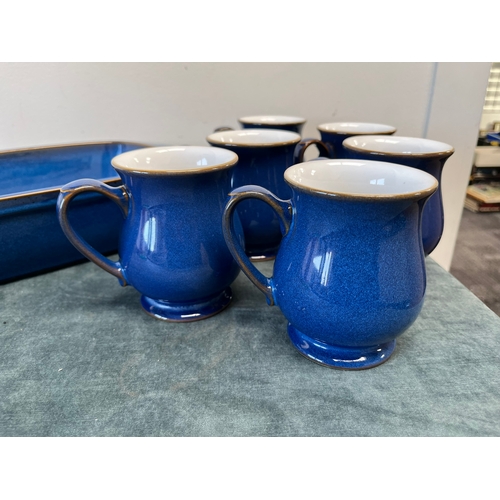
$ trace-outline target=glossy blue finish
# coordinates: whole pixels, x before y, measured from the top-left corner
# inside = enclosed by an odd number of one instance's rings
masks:
[[[212,145],[228,149],[236,153],[239,159],[237,164],[233,171],[232,188],[250,184],[260,185],[276,193],[278,197],[288,199],[291,195],[291,191],[283,176],[286,169],[293,164],[294,155],[296,144],[291,144],[280,146],[258,147],[232,146],[228,144],[222,145],[208,142]],[[279,218],[273,210],[263,202],[254,199],[246,200],[239,204],[237,211],[243,227],[247,254],[254,259],[265,259],[274,258],[282,238]]]
[[[155,300],[143,295],[141,298],[141,304],[144,310],[152,316],[158,319],[181,322],[186,321],[192,321],[207,318],[216,314],[226,308],[230,303],[232,299],[232,291],[229,286],[221,292],[220,291],[204,299],[187,302],[172,302],[161,300]]]
[[[109,142],[104,143],[68,145],[0,152],[0,283],[84,261],[81,255],[69,242],[60,228],[56,215],[56,202],[61,185],[83,176],[102,180],[111,185],[118,183],[120,178],[111,165],[111,158],[123,152],[143,147],[142,144]],[[93,247],[106,254],[116,252],[123,218],[118,208],[104,197],[93,194],[84,194],[75,201],[70,214],[71,223]]]
[[[356,202],[324,197],[295,190],[292,200],[294,215],[291,230],[283,240],[274,266],[273,293],[275,301],[294,328],[306,336],[326,344],[329,348],[315,353],[314,358],[325,364],[345,368],[355,359],[361,368],[368,363],[366,348],[375,354],[379,348],[388,357],[391,341],[404,332],[416,319],[422,307],[425,291],[425,272],[424,257],[420,236],[420,204],[409,200],[380,203],[363,201]],[[294,345],[306,355],[311,346],[306,346],[304,339]],[[341,352],[348,347],[353,353],[347,358]]]
[[[321,140],[328,146],[332,158],[337,159],[345,158],[344,149],[342,146],[342,142],[347,138],[352,136],[354,134],[340,134],[327,132],[323,131],[318,131],[320,132]]]
[[[27,192],[39,191],[53,188],[58,189],[63,185],[76,179],[84,177],[103,180],[110,179],[118,179],[118,174],[111,165],[111,160],[115,155],[145,146],[131,143],[102,143],[98,144],[85,144],[50,147],[12,151],[0,152],[0,197]]]
[[[304,123],[287,125],[277,125],[266,123],[267,124],[247,123],[241,123],[242,128],[245,129],[257,128],[272,129],[285,130],[297,133],[302,136],[302,132]]]
[[[143,176],[119,172],[133,202],[125,223],[120,243],[120,259],[127,282],[143,294],[152,299],[181,303],[200,301],[215,294],[221,294],[235,279],[239,270],[224,242],[221,224],[222,213],[230,186],[232,168],[201,174],[191,175]]]
[[[319,364],[333,367],[339,369],[345,369],[356,370],[372,368],[388,360],[394,351],[396,344],[396,339],[379,345],[374,349],[371,345],[365,348],[361,347],[351,347],[333,346],[304,334],[298,330],[289,322],[287,329],[289,337],[293,344],[300,353],[309,359]]]
[[[321,195],[292,186],[293,195],[288,210],[285,201],[276,199],[272,194],[254,186],[244,186],[231,192],[224,219],[226,241],[243,270],[266,296],[270,304],[277,304],[289,322],[288,333],[293,344],[303,355],[323,365],[343,369],[359,369],[370,368],[386,361],[394,350],[395,341],[416,319],[423,305],[426,286],[426,275],[420,230],[422,209],[427,199],[403,199],[395,197],[388,200],[365,198],[346,199],[341,197]],[[273,278],[264,277],[242,254],[231,235],[230,216],[239,199],[253,195],[267,198],[269,203],[282,212],[282,218],[291,218],[288,232],[283,238],[274,265]]]
[[[118,170],[128,197],[128,213],[124,223],[119,246],[119,261],[114,268],[100,256],[94,254],[88,247],[81,245],[80,250],[90,259],[119,278],[121,282],[132,286],[143,295],[141,303],[146,312],[157,318],[170,321],[192,321],[205,318],[219,312],[228,305],[231,299],[230,285],[238,275],[239,269],[226,246],[222,232],[221,217],[231,184],[232,167],[218,170],[208,170],[202,173],[189,173],[172,175],[159,173],[149,174]],[[65,225],[64,215],[61,215],[65,192],[70,194],[80,188],[89,189],[87,180],[83,179],[63,187],[59,201],[61,225]],[[243,245],[241,225],[238,234]],[[68,238],[74,238],[73,234],[67,229]]]
[[[437,246],[441,238],[444,227],[444,212],[442,199],[441,180],[442,170],[449,155],[444,157],[430,157],[426,158],[412,157],[408,155],[398,155],[394,153],[388,154],[363,152],[347,148],[345,148],[345,158],[383,161],[393,163],[404,165],[422,170],[432,175],[438,180],[439,184],[438,190],[430,197],[423,212],[422,223],[422,237],[425,255],[430,254]]]
[[[322,142],[326,144],[330,151],[331,158],[336,159],[341,159],[348,158],[346,148],[344,148],[342,144],[345,139],[356,136],[361,134],[353,133],[336,133],[319,130]],[[395,132],[395,128],[394,131],[389,134],[378,134],[381,135],[390,135]]]

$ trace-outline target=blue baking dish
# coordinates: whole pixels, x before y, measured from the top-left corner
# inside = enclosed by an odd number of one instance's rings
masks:
[[[111,165],[111,159],[121,153],[147,146],[143,144],[125,142],[100,142],[25,149],[0,152],[0,283],[29,276],[86,260],[67,239],[60,228],[56,214],[56,202],[61,186],[73,180],[84,178],[98,179],[110,185],[120,185],[120,178]],[[69,215],[72,225],[82,237],[103,254],[109,254],[117,251],[123,217],[117,206],[110,200],[98,194],[84,193],[74,200]]]

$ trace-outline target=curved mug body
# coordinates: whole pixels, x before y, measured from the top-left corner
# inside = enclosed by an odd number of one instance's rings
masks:
[[[290,188],[284,179],[284,171],[302,158],[305,149],[312,144],[316,144],[324,154],[328,154],[326,147],[317,140],[302,141],[298,134],[287,131],[271,129],[249,129],[240,131],[226,131],[214,133],[207,137],[207,142],[213,146],[224,148],[234,152],[238,155],[238,163],[233,171],[232,184],[233,189],[240,186],[251,184],[260,185],[272,191],[282,198],[288,198],[292,195]],[[270,207],[256,199],[243,201],[238,208],[238,214],[243,227],[247,254],[254,260],[265,260],[274,259],[282,237],[282,232],[279,218]]]
[[[346,158],[385,161],[404,165],[424,171],[434,176],[440,183],[438,189],[428,202],[423,213],[422,235],[424,250],[426,255],[430,254],[437,246],[441,238],[444,228],[444,211],[442,198],[441,179],[444,164],[454,151],[453,147],[448,144],[433,140],[418,138],[393,136],[389,138],[374,136],[366,136],[362,137],[352,137],[345,140],[343,144]]]
[[[99,183],[83,179],[64,186],[59,197],[58,210],[61,226],[72,243],[87,257],[118,278],[123,285],[131,285],[142,294],[141,305],[146,312],[160,319],[175,321],[191,321],[205,318],[218,312],[228,305],[232,296],[230,286],[240,271],[225,243],[220,222],[227,195],[230,190],[232,170],[237,161],[237,155],[223,149],[206,147],[181,146],[146,148],[125,153],[113,158],[112,163],[124,183],[114,190],[125,216],[119,247],[119,261],[114,263],[93,250],[72,231],[66,216],[67,205],[79,191],[94,190],[111,197],[113,192],[105,192]],[[241,226],[237,231],[241,239]]]
[[[280,200],[268,191],[256,186],[248,186],[232,191],[224,217],[224,231],[229,248],[245,273],[266,296],[269,304],[277,304],[289,322],[288,331],[292,343],[305,356],[321,364],[335,368],[352,369],[370,368],[387,360],[394,350],[396,337],[400,335],[415,321],[422,307],[426,285],[425,265],[420,230],[422,209],[427,199],[437,188],[437,181],[430,175],[408,167],[373,161],[344,161],[321,160],[294,165],[286,171],[285,177],[293,192],[291,200]],[[275,260],[273,278],[264,277],[244,255],[233,236],[232,214],[239,201],[249,197],[257,197],[268,202],[280,216],[286,232]]]
[[[350,137],[360,135],[391,135],[396,132],[396,128],[389,125],[375,123],[355,122],[335,122],[331,123],[326,123],[316,126],[320,133],[321,139],[329,148],[330,152],[330,157],[336,159],[347,158],[343,145],[343,141]]]

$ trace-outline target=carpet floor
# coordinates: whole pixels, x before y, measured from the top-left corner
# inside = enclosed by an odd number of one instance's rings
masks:
[[[454,276],[500,317],[500,213],[474,213],[468,210],[464,209],[450,272]]]

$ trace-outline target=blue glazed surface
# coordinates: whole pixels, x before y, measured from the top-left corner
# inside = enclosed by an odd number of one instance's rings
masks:
[[[222,233],[221,218],[231,181],[231,168],[204,174],[169,176],[142,176],[119,171],[120,175],[131,197],[129,214],[125,222],[120,242],[120,258],[126,281],[144,295],[151,299],[184,304],[194,301],[199,302],[218,293],[222,293],[234,280],[240,271],[226,246]]]
[[[292,199],[294,214],[291,230],[283,239],[274,265],[273,298],[287,319],[301,333],[330,346],[356,348],[373,347],[388,343],[404,332],[416,319],[422,307],[425,293],[425,273],[424,256],[419,235],[420,209],[419,204],[407,200],[384,203],[374,203],[329,199],[295,190]]]
[[[320,133],[322,141],[328,146],[330,153],[330,158],[339,159],[347,158],[346,153],[346,149],[342,143],[346,138],[362,135],[393,135],[397,129],[389,125],[371,123],[353,122],[351,123],[334,123],[319,125],[317,128]]]
[[[214,315],[226,308],[230,304],[232,297],[232,290],[228,286],[226,289],[202,300],[198,300],[187,302],[173,302],[152,299],[143,295],[141,298],[141,304],[144,310],[149,314],[158,319],[163,319],[167,318],[171,321],[183,322],[204,319]]]
[[[355,134],[345,134],[331,133],[323,131],[320,131],[321,140],[327,145],[330,151],[331,157],[335,159],[345,158],[345,151],[342,145],[342,143],[345,139],[354,135]]]
[[[429,196],[437,188],[436,184],[427,194],[418,192],[412,197],[391,196],[385,199],[355,196],[349,198],[320,194],[291,186],[293,195],[290,201],[278,200],[269,192],[257,186],[242,186],[231,193],[224,219],[224,229],[228,245],[244,272],[266,296],[269,304],[277,304],[290,324],[288,330],[291,341],[300,352],[314,361],[331,367],[343,369],[359,369],[370,368],[386,361],[394,350],[395,340],[417,319],[423,304],[426,286],[426,274],[421,233],[422,210]],[[250,196],[263,198],[281,214],[288,230],[282,240],[274,265],[273,278],[267,278],[257,271],[232,241],[231,230],[231,214],[239,202]]]
[[[368,368],[372,368],[387,361],[394,351],[396,343],[395,339],[386,343],[377,345],[376,350],[372,347],[349,347],[333,346],[316,339],[310,337],[297,330],[293,325],[289,323],[287,329],[288,334],[291,341],[297,350],[306,357],[319,364],[331,366],[338,369],[355,370]]]
[[[65,219],[65,210],[74,192],[80,189],[103,189],[99,184],[89,185],[87,178],[63,186],[58,204],[60,221],[68,237],[87,257],[118,278],[122,285],[131,285],[142,294],[141,304],[146,312],[157,318],[172,321],[193,321],[206,318],[224,309],[232,298],[230,285],[238,275],[239,268],[226,246],[222,232],[221,217],[230,187],[233,167],[220,169],[206,169],[200,173],[150,173],[121,170],[116,167],[124,185],[115,189],[116,202],[123,205],[126,214],[119,246],[119,261],[115,263],[103,258],[78,241]],[[239,242],[243,244],[241,224],[237,221]]]
[[[75,263],[84,261],[81,255],[69,242],[62,231],[56,217],[56,201],[62,185],[84,175],[90,178],[100,179],[111,185],[119,183],[119,176],[110,163],[112,156],[145,146],[133,143],[110,143],[70,145],[0,152],[0,282],[5,282]],[[102,253],[108,254],[117,251],[123,217],[118,209],[112,202],[101,196],[92,194],[84,194],[75,201],[69,215],[71,222],[87,241]]]
[[[422,220],[422,237],[425,255],[430,254],[437,246],[441,238],[444,227],[444,212],[442,198],[441,181],[442,171],[445,163],[449,156],[442,158],[433,157],[425,158],[411,157],[404,155],[377,153],[364,153],[353,149],[345,148],[344,150],[346,158],[355,159],[376,160],[400,164],[419,169],[424,171],[434,176],[439,181],[439,188],[429,199],[424,209]]]
[[[283,176],[286,169],[292,165],[296,144],[281,146],[259,147],[249,147],[212,144],[235,152],[238,156],[238,163],[234,169],[231,185],[233,189],[237,187],[250,184],[259,185],[268,189],[277,194],[281,198],[287,199],[291,197],[291,191]],[[243,228],[247,255],[256,258],[271,258],[275,256],[282,237],[279,217],[269,206],[262,202],[254,200],[245,200],[239,204],[237,211]]]
[[[57,189],[61,186],[78,178],[109,179],[117,179],[118,175],[111,164],[111,159],[118,154],[145,146],[131,143],[103,143],[101,144],[85,144],[66,146],[19,150],[10,152],[0,152],[0,197],[13,194],[44,190],[53,188]]]

